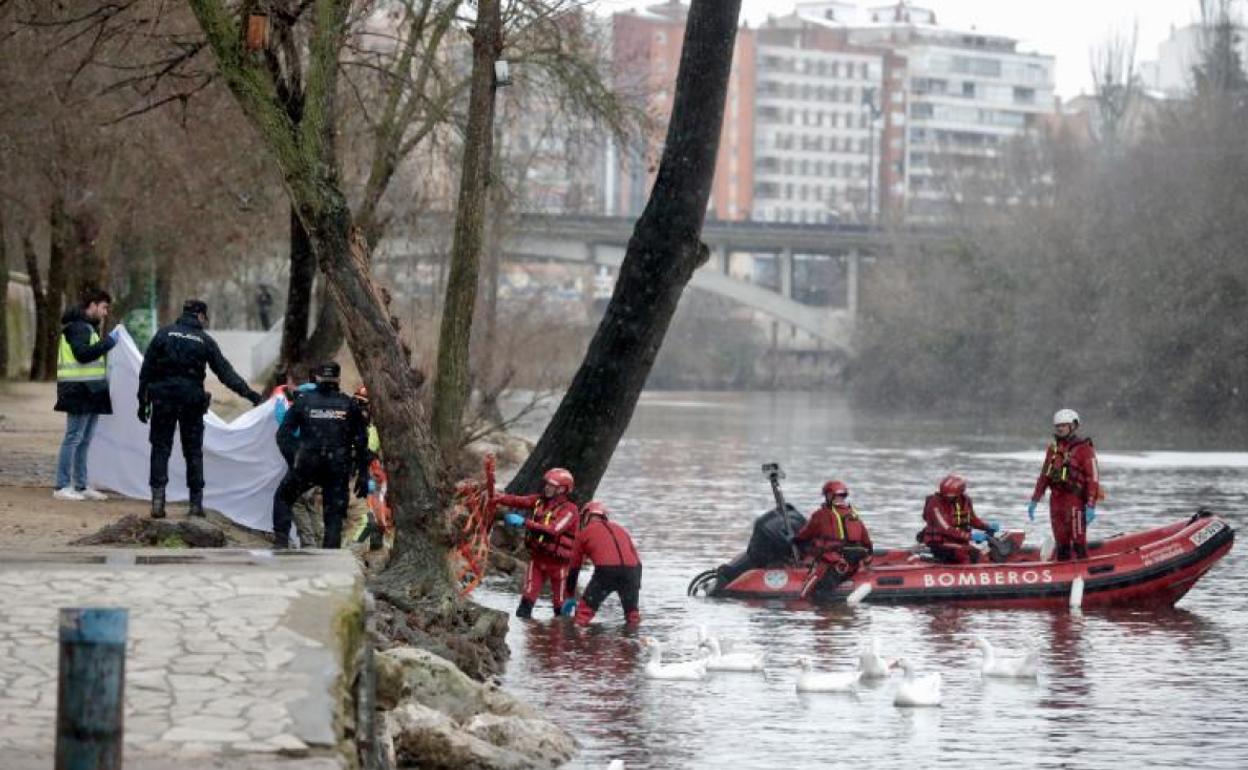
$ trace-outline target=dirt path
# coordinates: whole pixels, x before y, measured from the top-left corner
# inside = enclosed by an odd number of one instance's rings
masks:
[[[147,515],[147,501],[116,497],[105,502],[79,502],[55,500],[52,496],[57,456],[65,428],[65,415],[54,411],[55,383],[36,383],[0,381],[0,547],[8,549],[63,547],[71,540],[94,531],[128,514]],[[232,545],[259,546],[266,542],[260,535],[253,536],[231,526],[225,528]],[[183,504],[171,505],[172,516],[183,515]],[[225,523],[225,518],[210,514],[214,521]]]

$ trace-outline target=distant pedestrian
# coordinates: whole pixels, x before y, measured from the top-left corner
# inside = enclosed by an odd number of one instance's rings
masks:
[[[270,316],[273,299],[270,289],[266,284],[260,284],[257,291],[256,300],[257,309],[261,330],[266,331],[270,328],[271,320]]]
[[[67,413],[66,429],[58,457],[54,498],[62,500],[106,500],[107,496],[89,486],[87,463],[89,447],[99,415],[112,413],[107,376],[107,354],[116,344],[118,336],[116,329],[102,340],[98,332],[111,307],[111,297],[108,292],[96,289],[85,292],[81,304],[66,311],[62,318],[62,332],[59,339],[57,374],[57,399],[54,410]]]
[[[368,467],[367,433],[365,420],[356,401],[339,390],[340,366],[331,361],[317,368],[317,388],[298,397],[286,415],[277,433],[277,443],[290,468],[275,492],[273,506],[274,549],[289,548],[289,532],[292,521],[291,506],[307,489],[321,487],[324,513],[324,532],[321,547],[339,549],[348,502],[350,477],[355,472],[355,493],[358,498],[367,496]]]
[[[203,330],[208,318],[208,306],[200,300],[187,300],[183,305],[181,317],[174,323],[159,330],[150,343],[141,366],[138,396],[138,419],[145,424],[151,416],[150,441],[152,445],[149,480],[152,492],[151,518],[164,518],[168,462],[172,449],[174,430],[179,430],[186,467],[186,475],[190,501],[187,515],[202,517],[204,480],[202,451],[203,419],[212,398],[203,388],[207,367],[229,388],[256,406],[263,401],[262,396],[250,388],[223,356],[215,340]]]

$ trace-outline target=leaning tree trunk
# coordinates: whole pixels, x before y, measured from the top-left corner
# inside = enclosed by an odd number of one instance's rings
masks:
[[[473,65],[457,214],[439,340],[432,415],[433,435],[442,453],[449,457],[458,451],[462,432],[463,411],[470,395],[469,356],[471,329],[478,284],[478,275],[492,144],[494,104],[494,65],[502,50],[502,32],[499,0],[477,0],[477,24],[473,30]]]
[[[630,419],[683,291],[695,271],[709,257],[700,235],[713,177],[741,0],[693,0],[688,16],[671,117],[660,167],[646,208],[634,228],[610,303],[569,389],[530,457],[508,487],[509,491],[535,490],[542,472],[553,465],[569,468],[577,479],[576,494],[581,499],[591,498]]]
[[[313,284],[316,273],[316,261],[306,232],[296,210],[291,206],[290,215],[290,271],[278,369],[286,369],[302,361],[305,347],[307,342]]]
[[[342,327],[342,317],[332,299],[332,294],[327,280],[319,292],[318,301],[317,320],[311,336],[304,345],[302,362],[309,365],[315,365],[331,359],[339,352],[344,340],[344,331]]]

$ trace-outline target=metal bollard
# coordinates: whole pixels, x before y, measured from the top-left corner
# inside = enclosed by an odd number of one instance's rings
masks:
[[[57,732],[55,770],[121,770],[123,758],[124,680],[128,610],[121,608],[74,608],[60,610]]]

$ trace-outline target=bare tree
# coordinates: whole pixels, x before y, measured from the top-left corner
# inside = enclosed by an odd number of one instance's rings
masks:
[[[1098,138],[1112,149],[1120,144],[1128,115],[1133,106],[1139,87],[1135,56],[1138,37],[1138,23],[1133,26],[1129,35],[1116,31],[1110,34],[1101,45],[1090,51],[1090,66],[1097,108]]]

